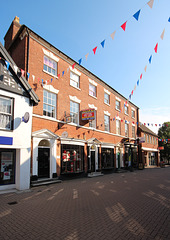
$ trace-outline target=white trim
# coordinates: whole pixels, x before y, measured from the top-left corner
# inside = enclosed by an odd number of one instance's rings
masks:
[[[57,62],[59,62],[59,58],[54,55],[53,53],[48,51],[43,48],[42,49],[44,54],[50,58]]]
[[[115,95],[116,101],[117,99],[120,103],[121,101],[121,99],[116,96]]]
[[[60,93],[58,92],[60,91],[56,89],[51,85],[44,85],[43,88],[44,89],[56,94]]]
[[[117,115],[116,120],[120,120],[122,119],[118,116]]]
[[[94,106],[94,104],[88,104],[89,108],[97,110],[97,107]]]
[[[159,150],[151,148],[142,147],[141,149],[145,151],[147,151],[158,152]]]
[[[113,144],[107,143],[102,143],[101,146],[101,148],[109,148],[114,149],[115,146]]]
[[[85,143],[86,141],[75,139],[71,138],[65,139],[67,138],[61,138],[61,144],[77,145],[81,146],[85,146]]]
[[[132,107],[131,106],[131,110],[135,111],[136,110]]]
[[[97,86],[97,84],[93,79],[92,81],[89,77],[89,81],[92,85]]]
[[[132,123],[132,126],[134,126],[136,125]]]
[[[108,94],[109,95],[112,93],[108,91],[108,90],[104,88],[104,92]]]
[[[73,96],[69,95],[70,100],[80,104],[81,103],[81,99],[80,101],[76,96]]]
[[[78,70],[74,68],[74,69],[70,66],[69,65],[70,71],[71,71],[79,76],[81,76],[81,74]]]
[[[104,114],[108,116],[112,115],[107,111],[104,111]]]

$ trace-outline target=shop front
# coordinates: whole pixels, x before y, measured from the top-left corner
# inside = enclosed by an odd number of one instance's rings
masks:
[[[101,167],[102,171],[107,171],[107,170],[109,171],[114,170],[114,145],[112,144],[102,144],[101,147]]]
[[[144,147],[141,148],[142,152],[142,158],[144,163],[146,167],[154,166],[158,166],[159,165],[158,162],[159,157],[158,155],[158,151],[157,149],[153,149]]]
[[[128,168],[130,169],[139,167],[138,166],[137,151],[137,145],[136,143],[126,142],[124,143],[125,149],[125,166],[128,170]]]

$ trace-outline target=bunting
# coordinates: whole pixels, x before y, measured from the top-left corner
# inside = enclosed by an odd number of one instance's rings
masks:
[[[151,0],[147,3],[148,5],[151,9],[152,9],[154,1],[155,0]]]
[[[93,50],[95,56],[95,54],[97,49],[97,45]]]
[[[125,23],[121,25],[121,28],[125,31],[126,30],[126,26],[127,20]]]
[[[101,43],[101,44],[104,49],[105,41],[104,39]]]
[[[137,21],[138,21],[140,13],[141,10],[140,10],[136,12],[133,16]]]
[[[110,35],[112,39],[113,41],[115,36],[116,31],[115,31]]]

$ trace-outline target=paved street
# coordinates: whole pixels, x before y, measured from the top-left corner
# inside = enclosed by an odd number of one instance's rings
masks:
[[[126,240],[139,239],[143,240],[148,239],[165,240],[170,239],[170,167],[162,168],[139,170],[133,172],[117,173],[105,175],[100,177],[75,179],[56,184],[32,188],[31,191],[0,194],[0,239],[46,239],[69,240],[89,240],[112,239]]]

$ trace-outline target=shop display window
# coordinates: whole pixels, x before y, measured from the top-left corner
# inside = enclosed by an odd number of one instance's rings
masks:
[[[114,149],[108,148],[102,148],[101,151],[101,161],[102,167],[103,169],[108,168],[113,168],[114,166]]]
[[[62,145],[61,147],[61,151],[62,157],[61,155],[62,161],[61,173],[78,173],[83,171],[84,169],[84,148],[83,146],[69,145]]]
[[[7,150],[9,151],[3,150],[1,150],[0,153],[0,185],[9,184],[14,184],[15,182],[15,159],[14,161],[15,152],[13,151]]]

